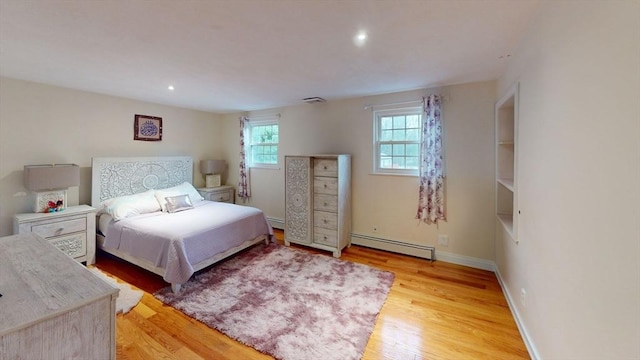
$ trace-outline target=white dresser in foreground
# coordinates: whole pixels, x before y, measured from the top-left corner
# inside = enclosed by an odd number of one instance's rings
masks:
[[[119,291],[93,274],[79,263],[58,250],[49,242],[33,233],[24,233],[0,238],[0,342],[0,360],[9,359],[101,359],[115,359],[115,302]]]
[[[86,262],[87,265],[95,263],[95,229],[96,213],[97,209],[87,205],[81,205],[77,206],[71,206],[60,212],[48,213],[26,213],[14,215],[14,234],[33,232],[39,235],[47,240],[72,258],[79,262]]]

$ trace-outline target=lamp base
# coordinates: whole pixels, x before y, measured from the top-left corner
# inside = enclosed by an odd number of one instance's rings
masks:
[[[205,178],[205,187],[208,188],[218,187],[221,186],[221,175],[219,174],[212,174],[210,175],[206,175]]]
[[[34,212],[38,213],[45,212],[51,212],[62,211],[67,205],[67,190],[56,190],[54,191],[36,192],[36,199],[34,205]],[[57,204],[54,210],[50,210],[49,202],[54,202],[52,203]]]

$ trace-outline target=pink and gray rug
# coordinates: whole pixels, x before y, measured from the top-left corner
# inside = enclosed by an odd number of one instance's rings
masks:
[[[336,360],[361,359],[378,314],[386,298],[394,278],[394,274],[363,265],[314,254],[272,243],[268,245],[258,245],[195,276],[185,284],[179,294],[173,294],[168,287],[153,294],[163,302],[241,342],[278,359],[287,360],[313,359]]]

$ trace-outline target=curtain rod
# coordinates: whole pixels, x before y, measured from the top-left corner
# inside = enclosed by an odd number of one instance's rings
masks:
[[[372,109],[376,107],[394,106],[399,105],[405,105],[418,103],[422,103],[424,99],[418,99],[416,100],[415,100],[399,102],[380,104],[368,104],[364,106],[364,110]],[[443,102],[449,99],[449,95],[442,95],[441,98]]]

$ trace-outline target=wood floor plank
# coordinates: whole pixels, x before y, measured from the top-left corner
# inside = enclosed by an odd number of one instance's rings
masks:
[[[433,262],[423,259],[353,245],[343,252],[342,259],[364,264],[394,273],[396,278],[380,314],[363,355],[364,360],[396,359],[409,360],[436,359],[530,359],[496,277],[492,272],[437,261]],[[141,301],[129,314],[117,315],[117,359],[218,359],[222,360],[243,359],[272,359],[270,357],[242,344],[166,305],[154,298],[151,294],[167,285],[160,277],[109,255],[100,252],[95,266],[146,292]],[[331,257],[330,253],[293,245],[292,247]],[[282,244],[283,232],[276,229],[276,237]]]

